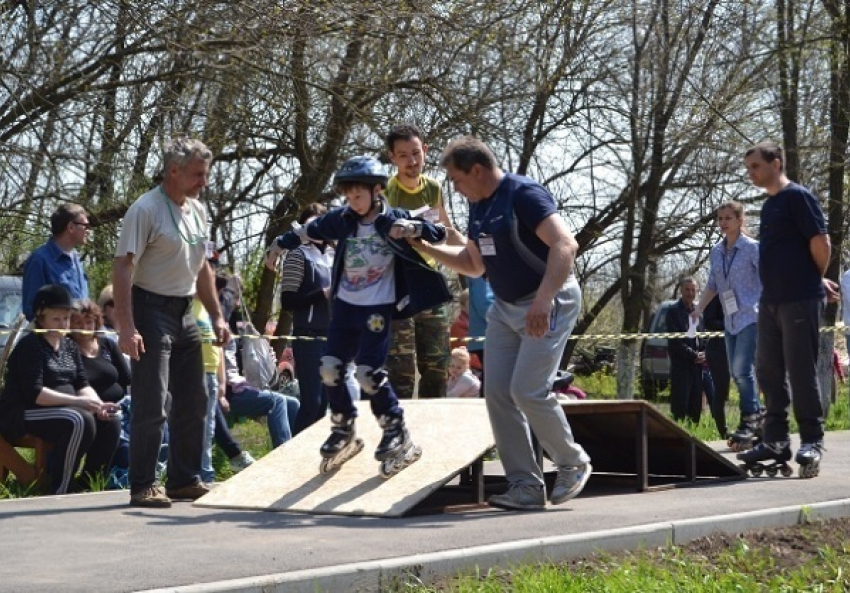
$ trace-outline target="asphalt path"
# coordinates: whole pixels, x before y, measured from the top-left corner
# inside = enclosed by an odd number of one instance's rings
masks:
[[[307,571],[314,577],[343,565],[351,568],[371,563],[438,553],[464,553],[473,557],[476,551],[523,542],[568,536],[578,541],[607,530],[639,531],[647,526],[700,519],[707,525],[725,516],[752,513],[768,525],[773,511],[835,501],[847,501],[850,481],[850,432],[828,432],[821,476],[811,480],[792,478],[763,478],[636,494],[631,488],[590,483],[584,495],[564,505],[537,512],[508,512],[489,508],[392,519],[223,510],[195,508],[189,503],[176,503],[171,509],[143,510],[130,507],[126,491],[0,501],[0,591],[131,591],[208,584],[196,590],[259,590],[246,585],[258,577]],[[236,579],[249,579],[240,584],[230,582]]]

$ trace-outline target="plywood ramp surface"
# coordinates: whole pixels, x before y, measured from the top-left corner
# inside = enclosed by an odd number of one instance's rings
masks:
[[[325,475],[319,474],[319,449],[330,433],[330,421],[328,416],[217,487],[194,504],[201,507],[337,514],[387,516],[401,516],[442,486],[495,445],[484,402],[480,399],[441,399],[437,400],[403,400],[405,419],[413,441],[424,449],[420,460],[388,480],[379,475],[379,462],[374,459],[374,451],[380,441],[381,431],[366,402],[358,402],[357,433],[365,442],[364,450],[335,472]]]

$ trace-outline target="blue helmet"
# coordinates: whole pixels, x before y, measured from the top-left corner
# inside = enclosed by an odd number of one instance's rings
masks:
[[[389,177],[385,167],[378,159],[366,156],[358,156],[346,160],[334,176],[333,183],[334,188],[337,188],[340,184],[349,182],[366,184],[371,187],[379,183],[382,187],[386,187]]]

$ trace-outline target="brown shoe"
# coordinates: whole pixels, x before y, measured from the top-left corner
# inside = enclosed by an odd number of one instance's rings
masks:
[[[168,497],[175,500],[188,500],[193,501],[198,499],[206,494],[211,490],[202,482],[195,482],[195,483],[176,489],[167,489],[166,492]]]
[[[172,506],[172,501],[163,491],[161,487],[156,485],[152,485],[130,496],[130,505],[136,507],[159,508],[168,508]]]

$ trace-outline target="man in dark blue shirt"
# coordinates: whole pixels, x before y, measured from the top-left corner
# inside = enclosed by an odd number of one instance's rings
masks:
[[[508,491],[487,500],[493,506],[511,509],[538,509],[546,506],[543,474],[535,459],[530,435],[532,431],[559,470],[549,501],[558,505],[580,494],[591,472],[590,457],[574,439],[563,411],[550,390],[567,341],[578,317],[582,294],[573,272],[578,245],[558,212],[552,195],[542,186],[529,178],[501,171],[491,150],[477,138],[463,137],[450,142],[440,160],[456,190],[470,201],[469,239],[465,246],[423,244],[423,252],[463,274],[476,278],[486,272],[496,299],[488,314],[485,342],[485,398],[495,439],[510,487]]]
[[[25,263],[22,287],[22,311],[30,322],[34,317],[33,304],[36,294],[41,287],[50,284],[58,284],[64,286],[75,300],[88,298],[88,279],[83,268],[77,248],[85,244],[90,225],[85,211],[80,205],[67,203],[59,206],[53,213],[50,220],[52,237],[45,244],[34,250]]]
[[[765,395],[766,409],[763,444],[737,456],[751,467],[769,459],[785,465],[791,457],[789,437],[788,408],[792,403],[800,434],[801,446],[796,456],[800,477],[808,478],[817,476],[823,445],[823,410],[817,378],[817,361],[819,346],[819,323],[825,297],[838,300],[837,284],[823,278],[830,257],[831,247],[822,210],[817,198],[806,188],[790,181],[784,171],[784,155],[781,147],[772,142],[762,142],[749,149],[745,156],[746,169],[753,184],[765,190],[769,196],[762,207],[760,229],[760,260],[759,271],[763,288],[759,309],[756,369],[758,383]]]

